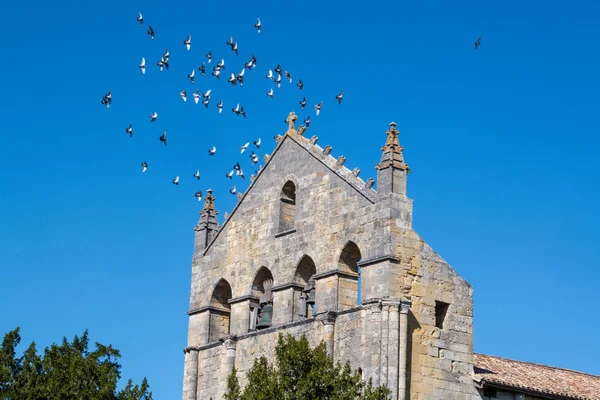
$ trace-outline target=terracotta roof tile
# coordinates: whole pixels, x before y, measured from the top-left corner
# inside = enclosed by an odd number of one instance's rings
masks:
[[[600,376],[592,375],[560,368],[531,363],[512,360],[498,357],[480,354],[474,354],[475,380],[485,383],[497,384],[517,389],[522,389],[537,393],[564,397],[569,399],[586,400],[600,400]]]

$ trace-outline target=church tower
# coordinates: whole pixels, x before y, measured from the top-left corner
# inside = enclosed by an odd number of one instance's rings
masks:
[[[222,226],[217,225],[215,199],[210,190],[196,230],[195,252],[193,257],[188,339],[185,351],[183,400],[221,399],[226,390],[227,377],[235,365],[242,387],[254,359],[263,355],[272,360],[277,336],[284,331],[296,336],[305,334],[313,347],[324,341],[328,352],[336,361],[349,361],[354,370],[360,368],[364,378],[390,388],[393,399],[474,399],[479,397],[473,382],[472,288],[412,230],[412,200],[406,196],[407,176],[410,170],[404,159],[395,123],[391,123],[377,169],[376,191],[374,179],[361,180],[358,169],[347,169],[345,156],[333,157],[331,146],[320,147],[316,136],[305,138],[306,126],[295,127],[296,114],[288,115],[288,130],[276,139],[278,144]]]

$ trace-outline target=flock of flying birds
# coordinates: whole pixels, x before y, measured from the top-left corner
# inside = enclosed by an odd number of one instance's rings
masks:
[[[274,82],[280,89],[283,78],[293,83],[292,74],[279,64],[273,69],[269,69],[266,78]],[[232,72],[226,80],[234,86],[238,84],[243,88],[245,71],[254,69],[257,63],[257,59],[253,54],[249,61],[245,63],[240,73],[236,74]],[[200,102],[208,109],[211,98],[211,88],[202,94],[197,88],[192,95],[196,104]],[[213,66],[211,75],[220,80],[221,73],[226,69],[224,57]],[[240,163],[236,162],[231,171],[225,174],[226,178],[233,179],[234,175],[246,179]],[[157,64],[159,71],[168,70],[170,54],[167,48]],[[213,61],[212,51],[208,51],[205,62],[203,61],[198,69],[202,77],[206,76],[207,68]],[[238,43],[231,36],[226,43],[237,56],[239,54]],[[112,102],[112,90],[103,96],[101,103],[110,109]],[[231,111],[238,116],[247,117],[244,107],[238,103]],[[188,52],[191,48],[192,42],[192,36],[188,35],[183,42]],[[251,150],[250,158],[253,165],[259,164],[258,154]],[[142,74],[146,74],[146,61],[143,56],[141,62],[138,66]],[[155,32],[151,24],[146,31],[151,40],[155,39]],[[195,67],[187,76],[191,83],[194,84],[196,75]],[[319,115],[323,106],[322,101],[314,105],[315,115]],[[167,147],[167,132],[163,131],[159,139]],[[216,105],[218,113],[222,113],[224,105],[222,98]],[[335,97],[338,104],[342,103],[344,91],[340,91]],[[305,109],[308,100],[304,97],[299,101],[300,109]],[[260,33],[262,25],[259,17],[253,27]],[[184,89],[179,94],[183,101],[187,101],[188,92]],[[250,141],[239,147],[242,155],[250,145]],[[155,122],[158,117],[157,111],[150,114],[150,122]],[[131,123],[125,130],[131,138],[133,134],[133,127]],[[136,20],[143,26],[145,21],[140,11]],[[302,80],[298,79],[296,85],[301,92],[303,90],[304,84]],[[209,156],[214,156],[217,150],[214,145],[208,151]],[[311,121],[309,115],[303,122],[305,127],[309,128]],[[143,174],[148,168],[148,163],[144,160],[141,164]],[[259,150],[261,143],[261,139],[259,138],[252,144]],[[200,202],[203,195],[202,191],[196,191],[195,196]],[[275,94],[272,87],[266,94],[269,98],[273,98]],[[176,176],[172,181],[173,185],[179,185],[180,177]],[[197,168],[193,177],[200,181],[200,172]],[[234,184],[230,191],[233,196],[238,192]],[[481,45],[481,36],[475,43],[475,50]],[[258,174],[262,167],[262,165],[254,172]]]

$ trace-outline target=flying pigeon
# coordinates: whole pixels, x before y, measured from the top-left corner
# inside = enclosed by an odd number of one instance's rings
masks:
[[[188,77],[193,85],[194,82],[195,70],[193,69],[191,73],[189,75],[188,73]]]
[[[232,112],[236,113],[238,116],[240,113],[240,105],[238,102],[235,108],[232,108]]]
[[[160,61],[157,64],[159,67],[160,72],[162,72],[164,66],[168,71],[168,61],[163,58],[165,57],[162,57]]]
[[[277,67],[274,70],[274,72],[280,74],[282,73],[282,69],[280,64],[278,63]]]
[[[201,192],[203,191],[198,191],[195,193],[195,197],[199,200],[197,201],[201,201],[203,193]]]
[[[285,71],[284,74],[288,79],[291,84],[292,82],[292,78],[291,74],[287,71]]]
[[[212,148],[208,150],[209,155],[212,156],[216,153],[216,147],[214,146],[212,146]]]
[[[211,99],[207,98],[203,100],[202,103],[207,109],[210,101],[210,100]]]
[[[219,111],[217,112],[222,113],[223,105],[223,100],[220,100],[218,104],[215,106],[217,107]]]
[[[242,169],[241,168],[237,170],[236,171],[236,176],[241,176],[242,179],[245,179],[245,177]]]
[[[142,168],[142,173],[143,173],[147,170],[148,166],[147,162],[145,161],[144,160],[141,164]]]
[[[163,131],[162,135],[160,136],[159,140],[164,143],[165,146],[167,146],[167,140],[166,131]]]
[[[144,20],[141,12],[138,12],[137,22],[138,20],[143,27],[144,23]]]
[[[232,72],[229,78],[228,77],[228,82],[232,83],[232,86],[235,86],[237,81],[234,73]]]
[[[126,133],[130,135],[131,138],[133,133],[132,123],[131,125],[130,123],[128,128],[126,128]]]
[[[232,47],[232,50],[237,54],[235,55],[239,55],[238,45],[237,40]]]
[[[150,116],[151,118],[151,122],[152,122],[156,121],[157,117],[157,112],[155,112]]]
[[[270,69],[269,68],[268,74],[266,76],[267,79],[269,79],[273,80],[274,76],[273,75],[273,71]]]
[[[310,116],[308,116],[305,120],[304,118],[304,122],[303,120],[305,126],[307,127],[305,128],[309,128],[311,120],[310,122]]]
[[[233,195],[237,194],[236,193],[236,188],[234,185],[233,188],[228,191]]]
[[[258,23],[254,24],[254,26],[257,30],[258,33],[260,33],[261,29],[261,23],[260,18],[257,18],[257,22]]]
[[[227,45],[233,48],[234,42],[232,36],[230,36],[230,38],[228,42],[226,42]]]
[[[252,70],[252,69],[255,65],[253,60],[252,59],[250,60],[246,63],[244,64],[245,68],[250,69],[248,70]]]
[[[183,41],[184,45],[186,45],[186,49],[189,51],[191,47],[191,34]]]
[[[210,64],[212,60],[212,51],[209,51],[206,55],[207,59],[207,63],[209,63]]]
[[[217,63],[217,65],[221,70],[225,69],[225,62],[223,58]]]
[[[343,91],[339,91],[341,92],[339,94],[335,96],[338,102],[338,104],[341,104],[342,103],[343,95]]]
[[[268,97],[269,96],[271,98],[273,98],[274,94],[273,88],[270,88],[269,92],[266,93]]]
[[[259,159],[258,160],[258,155],[252,151],[251,156],[250,154],[251,161],[253,164],[254,165],[258,163]]]
[[[220,76],[219,76],[221,69],[217,66],[216,65],[213,69],[212,76],[214,76],[218,79],[220,79]]]
[[[170,53],[167,47],[165,51],[165,52],[162,57],[165,61],[169,61],[168,60],[170,56]]]
[[[238,74],[236,78],[239,83],[240,83],[240,87],[242,87],[244,82],[244,78],[245,68],[243,68],[241,72]]]
[[[149,34],[151,38],[153,41],[155,34],[154,29],[153,29],[151,25],[150,25],[148,30],[147,32],[148,36]]]
[[[259,148],[260,148],[261,143],[261,139],[259,137],[258,140],[253,142],[256,147]]]
[[[475,49],[479,49],[478,48],[481,43],[481,37],[479,37],[475,43]]]
[[[173,179],[172,183],[176,185],[179,185],[179,176],[176,176],[175,179]]]
[[[301,90],[302,90],[304,86],[304,85],[303,81],[299,79],[297,85],[300,91]]]
[[[240,146],[241,151],[240,154],[242,154],[246,149],[249,145],[250,143],[248,142],[242,146]]]
[[[228,177],[226,178],[232,179],[233,173],[234,175],[234,170],[232,170],[224,176]]]
[[[198,104],[200,98],[200,94],[198,89],[196,89],[196,90],[193,94],[194,100],[196,105],[197,104]]]
[[[198,68],[200,72],[201,71],[202,76],[205,76],[206,69],[205,64],[203,61],[201,65],[201,66]]]
[[[101,103],[102,104],[106,106],[106,108],[110,108],[110,106],[112,103],[112,91],[109,91],[108,93],[103,96]]]
[[[200,173],[198,169],[197,169],[194,175],[193,176],[198,180],[200,180]]]
[[[180,92],[180,95],[184,102],[188,101],[187,100],[187,94],[185,89]]]
[[[275,82],[276,84],[277,82],[277,87],[280,88],[281,84],[281,74],[278,74],[276,79]]]
[[[206,99],[210,99],[211,89],[207,90],[204,94],[201,95]]]
[[[137,66],[141,69],[143,75],[144,73],[145,75],[145,59],[143,56],[141,63]]]
[[[320,103],[314,106],[314,108],[316,111],[316,115],[318,116],[321,110],[322,106],[322,102],[320,102]]]
[[[235,171],[237,171],[241,170],[241,164],[240,166],[239,162],[236,162],[236,163],[233,167]]]
[[[240,110],[239,111],[239,115],[240,113],[243,117],[244,115],[244,118],[247,118],[246,113],[243,106],[242,106]]]
[[[306,106],[307,102],[306,97],[305,97],[299,102],[300,106],[300,109],[302,109]]]

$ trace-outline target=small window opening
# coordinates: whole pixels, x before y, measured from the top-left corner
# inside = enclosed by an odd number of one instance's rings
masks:
[[[296,188],[293,182],[289,181],[283,186],[281,193],[280,205],[279,232],[282,232],[294,229],[296,206]]]
[[[444,302],[439,301],[435,301],[435,311],[436,327],[440,329],[444,329],[444,323],[447,313],[449,306],[449,304]]]

